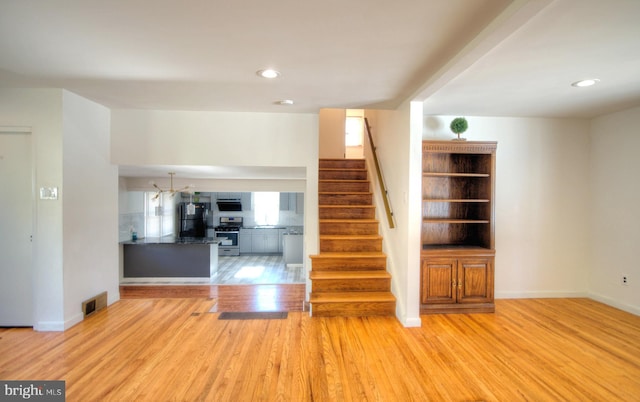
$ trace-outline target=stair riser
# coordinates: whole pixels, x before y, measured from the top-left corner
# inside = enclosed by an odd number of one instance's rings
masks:
[[[372,205],[372,194],[319,194],[319,205]]]
[[[343,302],[339,303],[312,303],[312,317],[332,317],[339,316],[343,317],[348,316],[386,316],[395,315],[395,302]]]
[[[367,180],[367,171],[361,170],[320,170],[319,173],[319,180]]]
[[[320,235],[374,235],[379,233],[379,224],[376,222],[358,223],[360,222],[349,222],[329,223],[321,222],[319,229]]]
[[[370,192],[370,183],[367,181],[330,181],[326,182],[320,181],[318,190],[321,192]]]
[[[395,316],[396,301],[390,291],[391,279],[386,270],[386,257],[382,253],[382,238],[378,236],[379,224],[375,219],[375,208],[366,206],[373,206],[373,196],[370,192],[370,184],[367,180],[366,164],[364,160],[320,160],[319,181],[319,228],[320,234],[319,255],[311,256],[312,266],[310,277],[312,284],[312,292],[310,296],[312,315],[318,317],[351,316]],[[328,219],[343,219],[346,221],[336,222],[321,221]]]
[[[365,169],[366,165],[364,160],[358,159],[319,159],[319,169],[327,168],[338,169],[340,168],[345,169]]]
[[[375,219],[375,208],[336,208],[324,207],[320,206],[319,211],[319,219]]]
[[[359,258],[338,257],[334,258],[312,258],[312,270],[325,271],[354,270],[386,270],[386,258]]]
[[[350,280],[344,279],[316,279],[312,280],[312,292],[348,291],[388,291],[390,288],[390,278],[381,278],[379,279],[354,279]]]
[[[375,240],[369,239],[324,239],[320,238],[320,252],[378,252],[382,251],[382,240],[380,239]]]

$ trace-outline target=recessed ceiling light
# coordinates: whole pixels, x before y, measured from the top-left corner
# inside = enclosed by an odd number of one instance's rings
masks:
[[[260,70],[256,72],[257,75],[264,78],[268,78],[270,79],[278,77],[281,74],[277,71],[272,69],[263,69],[265,70]]]
[[[593,78],[595,79],[586,79],[574,82],[571,85],[575,87],[588,87],[594,85],[600,81],[601,80],[597,79]]]
[[[284,99],[286,100],[281,100],[274,102],[275,104],[280,105],[285,105],[285,106],[289,105],[293,105],[294,103],[294,101],[290,99]]]

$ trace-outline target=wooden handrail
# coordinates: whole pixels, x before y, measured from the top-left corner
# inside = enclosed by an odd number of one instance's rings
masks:
[[[382,194],[387,217],[390,229],[395,227],[393,215],[389,201],[388,193],[383,177],[382,172],[379,161],[377,155],[376,148],[374,144],[370,128],[367,117],[364,118],[366,128],[373,157],[377,175],[379,184]]]

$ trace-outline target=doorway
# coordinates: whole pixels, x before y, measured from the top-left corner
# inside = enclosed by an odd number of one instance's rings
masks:
[[[15,132],[3,130],[0,126],[0,184],[3,208],[0,208],[0,275],[0,326],[33,326],[33,316],[32,245],[33,219],[33,189],[32,140],[30,132]]]
[[[364,158],[364,110],[358,109],[349,109],[346,111],[345,130],[345,159],[360,159]]]

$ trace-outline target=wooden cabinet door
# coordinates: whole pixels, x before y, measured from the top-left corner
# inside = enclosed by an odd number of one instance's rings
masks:
[[[455,283],[457,268],[457,262],[455,259],[443,258],[428,258],[423,260],[421,270],[421,303],[426,304],[435,303],[439,304],[446,303],[456,303]]]
[[[493,282],[493,258],[467,258],[458,260],[457,269],[457,303],[486,303],[493,302],[494,297],[493,292],[494,283]]]

